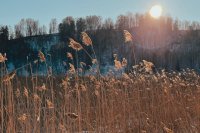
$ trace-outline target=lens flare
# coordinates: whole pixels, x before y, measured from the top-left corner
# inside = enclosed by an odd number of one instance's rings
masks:
[[[152,17],[157,19],[158,17],[159,19],[162,14],[162,7],[160,5],[156,5],[152,7],[149,12]]]

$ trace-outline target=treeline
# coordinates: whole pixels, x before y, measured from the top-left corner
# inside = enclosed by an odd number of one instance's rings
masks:
[[[38,50],[41,50],[47,54],[50,53],[54,61],[54,68],[59,71],[59,66],[62,66],[62,61],[66,61],[66,52],[71,52],[67,45],[69,36],[70,37],[81,43],[80,33],[83,31],[87,31],[93,42],[95,51],[101,66],[113,66],[113,54],[118,54],[119,60],[125,57],[130,65],[134,65],[133,52],[135,53],[138,64],[143,59],[154,62],[157,67],[180,70],[182,68],[194,68],[199,70],[200,66],[200,23],[198,22],[183,21],[167,16],[156,19],[152,18],[149,14],[138,14],[128,13],[124,15],[119,15],[115,21],[110,18],[104,19],[102,17],[93,15],[79,18],[74,18],[70,16],[63,19],[59,24],[56,19],[52,19],[48,26],[41,26],[38,21],[31,19],[22,19],[19,23],[14,26],[14,30],[9,26],[0,26],[0,53],[6,53],[13,62],[18,61],[14,64],[15,68],[21,63],[26,62],[26,57],[30,55],[37,57]],[[123,31],[124,29],[128,30],[133,35],[133,42],[129,45],[124,44],[123,35]],[[83,52],[79,52],[80,60],[89,64],[87,55]],[[39,49],[32,49],[33,45]],[[91,49],[86,48],[90,54]],[[16,54],[12,54],[14,50]],[[54,41],[56,37],[58,40]],[[15,49],[19,49],[16,52]]]
[[[120,30],[127,29],[131,29],[137,27],[139,27],[144,30],[144,29],[149,28],[156,28],[154,27],[161,28],[163,30],[169,30],[167,31],[178,30],[196,30],[200,29],[200,23],[198,22],[192,21],[194,22],[186,21],[181,21],[168,16],[162,17],[158,20],[153,19],[149,14],[138,14],[128,13],[125,15],[119,15],[116,20],[115,22],[110,18],[103,19],[101,16],[96,16],[96,15],[77,18],[73,18],[72,16],[69,16],[63,19],[61,23],[57,22],[56,18],[52,19],[49,24],[49,26],[44,25],[40,25],[38,20],[30,19],[32,18],[25,19],[21,19],[19,23],[16,24],[13,29],[11,26],[4,25],[6,26],[0,26],[0,30],[1,40],[8,39],[13,39],[31,36],[41,35],[48,34],[58,33],[64,34],[69,33],[70,36],[83,31],[87,31],[103,29],[116,29]]]

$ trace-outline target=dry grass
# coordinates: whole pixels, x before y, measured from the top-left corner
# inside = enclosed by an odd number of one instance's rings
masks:
[[[166,72],[162,72],[154,74],[148,74],[145,72],[139,72],[139,67],[138,70],[134,69],[131,73],[127,74],[123,73],[121,77],[115,77],[114,75],[104,76],[100,77],[100,81],[96,76],[79,77],[78,82],[76,78],[68,77],[60,78],[62,77],[29,77],[28,79],[16,77],[10,81],[4,82],[1,78],[1,89],[0,93],[1,103],[0,102],[1,112],[0,121],[1,125],[0,128],[1,132],[7,131],[14,132],[76,132],[80,131],[103,132],[115,133],[150,132],[167,133],[176,132],[185,133],[192,132],[196,133],[200,131],[200,77],[193,71],[189,70],[177,73],[175,72],[170,73]]]
[[[74,64],[70,64],[70,70],[66,77],[56,77],[51,74],[45,77],[37,76],[21,77],[17,76],[15,71],[8,74],[4,60],[1,64],[1,74],[4,75],[0,80],[1,84],[0,91],[0,132],[17,133],[28,133],[32,132],[37,133],[72,133],[85,131],[99,133],[196,133],[200,132],[200,76],[192,70],[185,70],[181,72],[175,72],[155,71],[154,65],[150,62],[144,61],[139,64],[134,66],[129,73],[123,73],[123,69],[127,66],[127,62],[124,58],[121,63],[115,54],[116,71],[111,72],[106,76],[101,76],[96,70],[96,75],[84,76],[79,76],[79,72],[74,66]],[[45,56],[40,51],[39,59],[44,63]],[[69,58],[74,59],[70,55]],[[115,72],[118,73],[116,77]],[[80,49],[74,49],[78,51]],[[28,65],[24,67],[30,67]]]

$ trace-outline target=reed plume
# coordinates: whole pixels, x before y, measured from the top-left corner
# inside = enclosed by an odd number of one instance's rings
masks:
[[[77,51],[79,51],[83,49],[83,48],[80,43],[77,42],[71,38],[69,38],[70,42],[69,43],[70,45],[68,46]]]
[[[7,54],[3,55],[0,53],[0,63],[5,62],[7,60],[6,55]]]
[[[78,118],[78,115],[74,113],[68,113],[67,116],[72,119],[75,120]]]
[[[40,50],[38,53],[38,56],[41,62],[45,62],[46,60],[45,56],[44,55]]]
[[[127,59],[123,58],[121,65],[122,63],[122,67],[126,67],[128,63],[127,64]]]
[[[73,59],[73,55],[71,53],[67,52],[67,57],[71,59],[72,61]]]
[[[18,116],[18,120],[21,122],[25,122],[26,121],[28,116],[26,115],[28,114],[22,114],[19,118]]]
[[[92,45],[92,40],[91,39],[86,32],[83,32],[81,33],[82,37],[82,42],[87,46],[88,46]]]
[[[122,65],[121,62],[115,59],[114,61],[115,67],[117,70],[118,70],[122,69]]]
[[[126,30],[124,30],[124,33],[125,43],[130,42],[132,42],[133,38],[131,34]]]
[[[7,82],[11,80],[15,77],[16,73],[16,71],[14,71],[8,74],[3,77],[3,82]]]
[[[69,71],[71,73],[75,73],[75,68],[73,64],[69,63],[70,68]]]
[[[149,62],[145,60],[143,60],[143,62],[145,69],[146,72],[151,72],[155,66],[154,65],[152,62]]]
[[[50,109],[54,108],[54,104],[49,100],[46,100],[47,104],[47,107]]]

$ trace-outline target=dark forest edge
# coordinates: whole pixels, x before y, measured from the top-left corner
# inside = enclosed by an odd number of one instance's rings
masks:
[[[55,71],[59,71],[58,64],[62,62],[69,62],[66,58],[66,52],[71,52],[74,54],[67,46],[70,37],[80,42],[81,40],[81,32],[86,31],[94,42],[94,49],[101,66],[104,67],[113,65],[113,54],[118,54],[119,59],[126,58],[129,62],[129,64],[133,65],[134,61],[132,57],[132,50],[134,47],[138,62],[142,61],[143,59],[154,62],[154,64],[158,67],[169,69],[179,70],[183,68],[190,68],[199,70],[200,60],[199,54],[200,46],[200,23],[198,22],[181,21],[177,19],[174,19],[168,16],[161,17],[160,19],[154,19],[147,14],[138,14],[128,13],[125,15],[119,15],[115,22],[109,18],[103,20],[101,16],[87,16],[83,18],[78,18],[68,17],[64,18],[62,22],[58,25],[56,19],[52,19],[49,25],[49,32],[47,32],[46,26],[40,26],[38,21],[31,19],[22,19],[19,23],[15,25],[14,31],[8,26],[0,26],[0,45],[1,53],[6,53],[12,65],[16,68],[26,63],[29,56],[33,58],[28,60],[32,61],[37,57],[37,53],[40,49],[46,54],[51,54],[53,60],[60,60],[53,63]],[[133,36],[133,42],[129,45],[124,45],[123,32],[124,29],[128,29]],[[91,65],[86,54],[80,52],[80,61],[86,62],[86,63]],[[50,47],[44,44],[48,42],[51,42],[55,37],[56,39]],[[37,41],[37,48],[34,46],[30,46]],[[92,53],[91,49],[87,50],[91,55]]]

